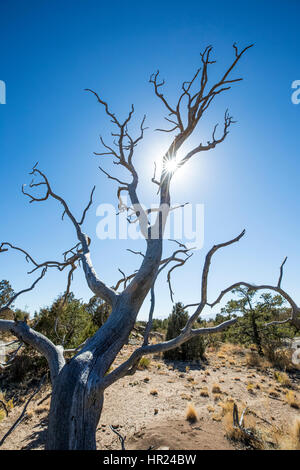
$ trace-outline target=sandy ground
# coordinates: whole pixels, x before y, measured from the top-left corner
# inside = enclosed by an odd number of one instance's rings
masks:
[[[176,363],[165,363],[161,358],[152,358],[149,369],[139,371],[133,376],[125,377],[108,389],[105,395],[104,408],[97,432],[97,449],[120,449],[120,442],[109,426],[113,425],[126,439],[126,449],[143,449],[165,447],[172,449],[233,449],[246,448],[230,440],[225,436],[223,404],[232,399],[242,409],[247,408],[257,429],[269,436],[270,446],[274,445],[272,432],[276,429],[283,431],[300,415],[300,410],[291,407],[286,401],[287,389],[275,380],[273,369],[268,368],[258,369],[246,365],[245,352],[240,351],[212,352],[207,353],[207,362],[200,364]],[[28,408],[28,416],[7,439],[1,449],[43,449],[46,433],[50,398],[40,403],[49,393],[49,389],[43,389]],[[0,437],[2,437],[19,415],[23,408],[18,406],[12,409],[8,417],[0,422]],[[186,411],[190,404],[194,405],[198,418],[193,425],[186,421]],[[299,377],[290,375],[293,390],[300,399]],[[117,359],[116,363],[123,361],[135,347],[128,345]],[[215,385],[220,386],[216,393],[212,393]]]

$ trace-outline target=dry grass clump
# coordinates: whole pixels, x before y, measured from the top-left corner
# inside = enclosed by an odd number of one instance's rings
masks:
[[[291,427],[287,429],[282,429],[276,432],[274,436],[278,447],[282,450],[300,450],[300,417],[297,417]]]
[[[300,450],[300,417],[297,417],[295,420],[291,429],[291,435],[293,439],[295,446],[295,450]]]
[[[216,402],[221,400],[222,398],[222,397],[221,393],[215,393],[214,396],[214,401]]]
[[[274,374],[275,380],[280,383],[283,387],[290,388],[291,388],[292,384],[292,383],[288,375],[284,372],[275,371]]]
[[[190,422],[190,423],[194,423],[198,420],[198,416],[194,405],[192,403],[188,405],[186,413],[186,420]]]
[[[138,370],[142,370],[149,369],[150,367],[151,362],[150,358],[146,357],[143,356],[140,360],[137,367]]]
[[[0,421],[1,421],[7,416],[6,409],[8,413],[13,407],[14,407],[12,398],[11,400],[7,400],[2,392],[0,392]]]
[[[212,393],[217,394],[221,394],[222,392],[220,386],[217,384],[213,384],[212,389]]]
[[[253,367],[258,368],[256,367],[261,367],[262,363],[262,359],[257,352],[258,351],[252,350],[250,352],[246,354],[246,365],[249,367]]]
[[[39,406],[33,410],[34,413],[38,415],[48,412],[49,412],[49,407],[45,406]]]
[[[222,351],[226,354],[236,355],[243,356],[245,355],[244,349],[239,345],[228,343],[226,343],[221,346],[220,351]]]
[[[232,417],[233,411],[234,401],[232,398],[228,398],[228,399],[224,401],[219,403],[219,405],[221,408],[221,415],[224,416],[227,414],[231,414]]]
[[[184,393],[183,393],[180,395],[182,400],[186,400],[190,401],[192,399],[191,395],[188,395]]]
[[[217,355],[218,358],[222,359],[226,359],[226,355],[223,353],[219,352]]]
[[[268,392],[269,396],[273,398],[277,398],[281,395],[280,394],[275,388],[270,388]]]
[[[268,348],[265,348],[264,351],[265,355],[272,366],[272,367],[286,371],[293,370],[295,367],[291,360],[292,352],[290,349],[275,349],[272,347]]]
[[[200,389],[200,396],[205,397],[209,397],[209,393],[207,387]]]
[[[247,385],[247,391],[252,394],[255,394],[255,386],[252,382],[248,382]]]
[[[25,420],[27,421],[31,420],[34,416],[34,410],[32,409],[29,410],[28,409],[25,415]]]
[[[157,396],[158,395],[158,391],[155,389],[154,389],[150,391],[150,394],[153,396]]]
[[[209,405],[208,404],[207,409],[211,414],[211,412],[215,412],[215,408],[213,406]]]
[[[286,401],[291,407],[296,409],[300,409],[300,403],[296,395],[293,391],[289,390],[286,394]]]
[[[219,422],[223,419],[222,418],[220,415],[216,414],[213,414],[215,415],[212,415],[212,419],[217,422]]]
[[[194,380],[194,377],[190,376],[188,378],[187,376],[187,381],[193,384],[194,384],[198,383]]]

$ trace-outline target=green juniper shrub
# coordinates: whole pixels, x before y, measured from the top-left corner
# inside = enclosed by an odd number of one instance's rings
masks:
[[[187,361],[198,360],[203,359],[205,350],[205,345],[202,336],[197,336],[188,341],[184,343],[180,346],[174,349],[164,352],[164,358],[170,360],[176,360]],[[182,303],[176,303],[168,319],[168,325],[166,337],[167,341],[172,339],[178,336],[186,324],[189,318],[188,312],[184,310]]]

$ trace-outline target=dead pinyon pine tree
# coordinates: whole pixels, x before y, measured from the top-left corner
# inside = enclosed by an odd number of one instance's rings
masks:
[[[70,361],[66,363],[62,345],[56,345],[22,321],[0,320],[0,331],[9,332],[17,337],[19,341],[30,345],[47,358],[49,366],[52,385],[52,393],[46,449],[96,449],[95,433],[101,414],[104,392],[110,385],[127,374],[133,374],[141,357],[145,355],[162,352],[174,348],[196,336],[220,331],[236,322],[236,318],[211,328],[193,329],[195,322],[206,305],[214,306],[233,288],[244,286],[254,290],[271,289],[282,295],[291,305],[291,323],[299,326],[299,308],[291,298],[281,287],[283,264],[280,269],[280,276],[277,286],[263,285],[257,286],[244,282],[238,282],[222,291],[215,301],[208,303],[207,294],[208,273],[212,257],[217,250],[239,241],[244,236],[245,230],[231,240],[213,246],[206,256],[202,274],[200,301],[180,334],[174,339],[156,344],[148,344],[155,302],[154,285],[158,275],[164,268],[168,267],[168,279],[171,296],[170,274],[175,267],[183,265],[190,256],[190,250],[180,243],[171,256],[163,258],[163,235],[168,214],[172,210],[170,186],[173,175],[194,156],[214,148],[225,140],[233,121],[226,110],[221,133],[215,125],[210,142],[193,147],[177,164],[176,168],[172,165],[181,146],[188,141],[208,108],[218,95],[230,89],[232,85],[243,79],[230,76],[249,47],[240,50],[234,43],[233,48],[234,54],[233,61],[220,79],[210,87],[208,83],[208,69],[215,61],[211,59],[212,47],[207,47],[201,55],[201,65],[190,81],[183,82],[177,103],[172,105],[162,93],[164,82],[159,80],[159,71],[149,78],[155,94],[167,111],[166,119],[172,127],[161,131],[175,134],[166,153],[162,157],[162,170],[160,175],[153,174],[152,181],[159,197],[158,211],[145,210],[140,203],[138,192],[139,175],[136,170],[133,159],[135,148],[143,138],[145,118],[141,122],[139,136],[133,137],[128,130],[134,111],[133,105],[124,122],[118,119],[109,106],[96,92],[89,90],[104,109],[114,126],[114,144],[110,145],[101,140],[105,150],[97,155],[112,155],[115,165],[120,165],[128,171],[128,183],[102,169],[106,176],[119,184],[118,191],[119,209],[128,211],[128,222],[138,223],[145,240],[145,253],[135,252],[142,257],[140,268],[133,275],[120,279],[114,287],[107,286],[94,270],[91,255],[92,241],[82,228],[86,214],[92,203],[94,189],[80,219],[76,218],[66,201],[54,191],[54,187],[45,174],[35,165],[32,170],[33,179],[29,188],[45,192],[38,197],[22,189],[31,202],[44,202],[52,198],[62,205],[64,217],[69,219],[74,226],[77,243],[74,247],[65,252],[62,260],[39,263],[26,251],[7,242],[0,244],[0,251],[17,250],[33,265],[31,273],[37,272],[38,276],[31,286],[15,294],[1,311],[5,311],[20,295],[33,289],[44,276],[49,269],[68,270],[68,291],[74,270],[80,265],[83,269],[87,283],[93,294],[108,303],[112,310],[107,321],[76,353]],[[120,350],[127,342],[145,298],[151,292],[151,308],[142,346],[138,347],[126,361],[111,371],[110,367]],[[131,207],[126,207],[122,197],[123,193],[128,194]],[[151,224],[149,220],[153,214],[156,220]]]

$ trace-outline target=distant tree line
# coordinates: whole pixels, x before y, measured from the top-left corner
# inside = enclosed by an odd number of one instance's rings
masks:
[[[266,326],[266,323],[276,320],[283,321],[290,316],[290,310],[281,296],[264,293],[259,296],[245,288],[240,288],[231,292],[235,298],[230,300],[212,320],[201,319],[195,324],[195,328],[217,325],[225,321],[238,316],[239,320],[236,324],[216,334],[203,337],[201,335],[194,338],[185,343],[178,348],[165,352],[164,358],[170,360],[199,360],[204,358],[205,348],[209,345],[226,342],[248,346],[255,345],[259,355],[270,355],[274,349],[281,347],[288,339],[292,339],[296,334],[296,329],[288,323],[272,326]],[[56,344],[62,344],[65,349],[73,349],[79,346],[102,326],[110,314],[110,307],[102,300],[94,296],[86,303],[76,298],[72,292],[65,296],[59,295],[49,307],[42,307],[30,320],[28,312],[13,307],[5,313],[5,318],[19,320],[25,319],[35,325],[35,329],[45,335]],[[189,316],[182,303],[178,302],[174,306],[172,311],[168,317],[163,319],[153,319],[152,330],[165,334],[166,340],[170,340],[178,335],[188,320]],[[14,293],[10,283],[3,279],[0,283],[0,306],[5,305]],[[146,327],[146,321],[140,321],[136,324]]]

